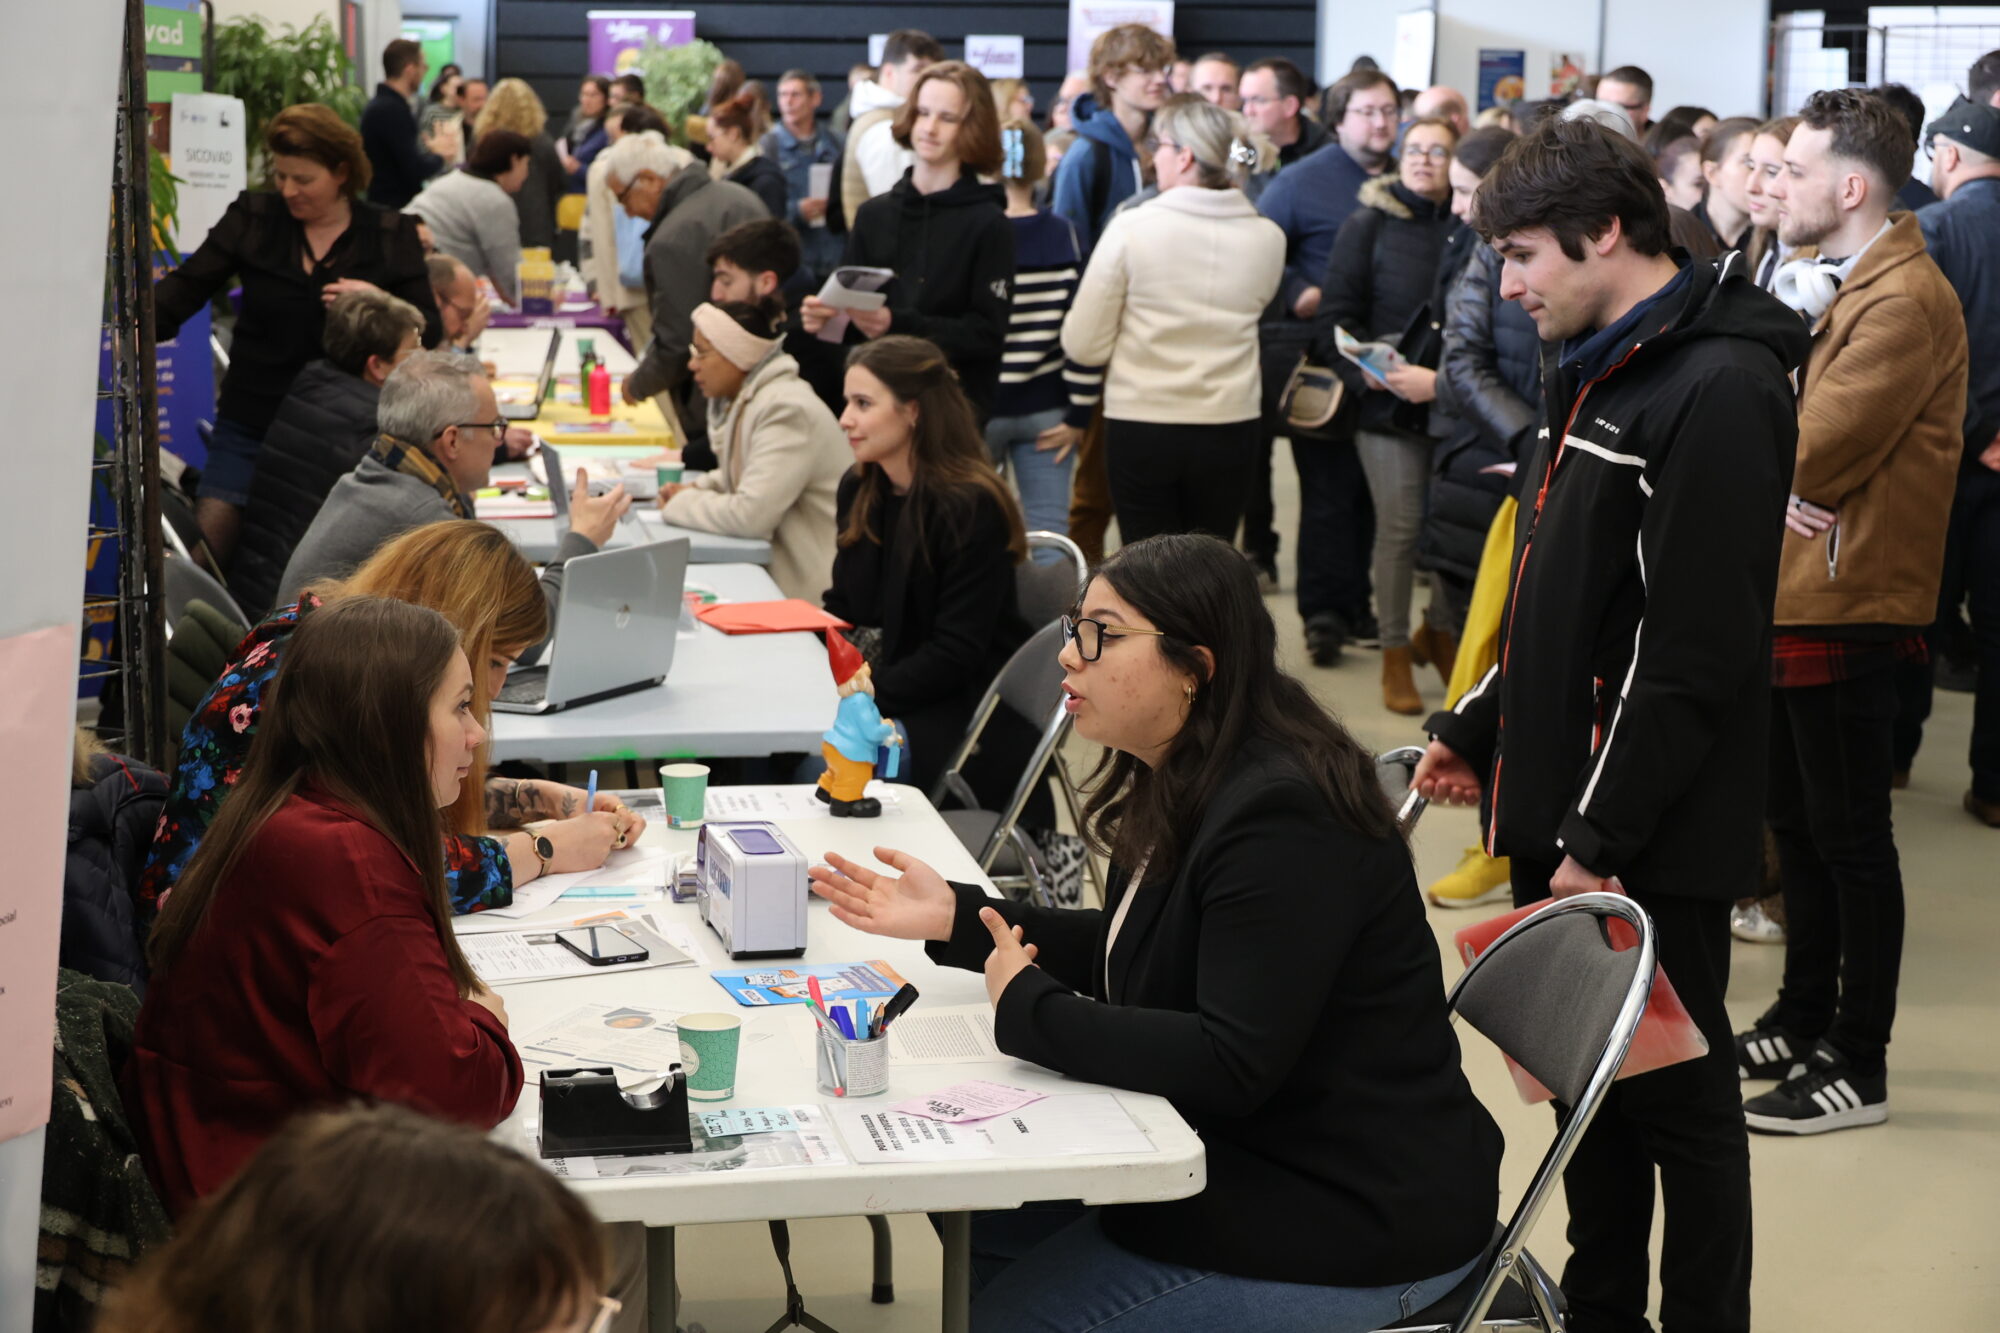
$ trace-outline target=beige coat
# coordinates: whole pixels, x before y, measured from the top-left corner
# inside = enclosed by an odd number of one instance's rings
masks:
[[[853,463],[852,452],[832,413],[801,378],[794,358],[778,350],[757,364],[734,400],[708,402],[709,437],[719,465],[665,502],[663,517],[670,523],[724,535],[772,541],[771,575],[784,594],[817,604],[830,584],[836,544],[835,498],[840,479]]]
[[[1285,236],[1276,224],[1261,216],[1240,191],[1181,186],[1115,216],[1099,238],[1062,329],[1062,346],[1068,359],[1086,366],[1108,365],[1103,398],[1106,418],[1150,423],[1221,424],[1253,420],[1260,416],[1259,319],[1279,287],[1285,260]]]
[[[1864,251],[1831,305],[1813,327],[1814,345],[1804,370],[1793,494],[1839,514],[1833,530],[1810,539],[1786,530],[1775,614],[1778,626],[1928,625],[1935,617],[1947,523],[1961,454],[1968,365],[1967,339],[1960,300],[1927,251],[1914,214],[1898,213],[1891,228]]]

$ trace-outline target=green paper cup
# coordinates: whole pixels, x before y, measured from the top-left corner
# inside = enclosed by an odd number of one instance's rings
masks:
[[[684,472],[684,465],[679,463],[658,465],[655,470],[657,485],[661,487],[682,482]]]
[[[687,1078],[690,1099],[694,1101],[723,1101],[733,1096],[740,1044],[742,1020],[739,1016],[717,1013],[696,1013],[682,1016],[677,1023],[682,1065]]]
[[[701,827],[704,821],[706,792],[710,769],[705,765],[693,763],[677,763],[659,767],[664,806],[671,829],[693,829]]]

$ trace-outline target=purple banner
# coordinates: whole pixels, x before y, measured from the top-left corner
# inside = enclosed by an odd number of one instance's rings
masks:
[[[675,46],[692,42],[695,36],[695,13],[691,11],[632,11],[588,11],[590,70],[594,73],[613,77],[630,71],[637,53],[645,47],[649,39],[659,46]]]

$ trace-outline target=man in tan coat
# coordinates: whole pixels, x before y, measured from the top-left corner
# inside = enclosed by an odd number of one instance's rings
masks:
[[[1887,1118],[1885,1055],[1894,1013],[1903,933],[1903,894],[1890,810],[1896,662],[1924,650],[1920,632],[1934,617],[1959,450],[1969,362],[1964,321],[1955,292],[1928,254],[1915,216],[1889,212],[1914,156],[1906,126],[1881,98],[1841,89],[1809,98],[1770,192],[1780,201],[1779,239],[1788,247],[1816,246],[1817,256],[1781,266],[1773,291],[1808,320],[1815,339],[1801,385],[1798,451],[1776,602],[1768,818],[1777,844],[1788,929],[1784,981],[1776,1003],[1737,1043],[1739,1070],[1746,1079],[1777,1078],[1780,1086],[1746,1102],[1746,1121],[1754,1132],[1808,1134],[1880,1122]]]

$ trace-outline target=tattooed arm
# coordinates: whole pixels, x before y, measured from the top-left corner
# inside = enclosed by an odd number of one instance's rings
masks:
[[[553,819],[568,819],[583,811],[586,793],[574,787],[542,780],[492,777],[486,783],[486,818],[489,829],[519,828],[530,822]],[[599,806],[604,808],[604,800],[600,797]]]

